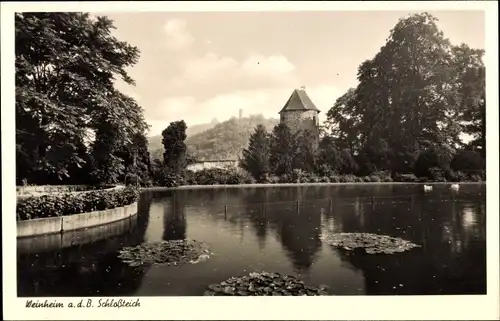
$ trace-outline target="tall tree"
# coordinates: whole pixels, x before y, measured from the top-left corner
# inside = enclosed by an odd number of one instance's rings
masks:
[[[186,165],[186,152],[187,148],[185,143],[187,126],[183,119],[179,121],[173,122],[162,132],[162,142],[165,151],[163,157],[164,175],[164,184],[167,186],[173,186],[179,183],[180,176]]]
[[[270,159],[270,166],[273,173],[278,176],[287,175],[291,175],[293,168],[294,157],[296,148],[295,149],[296,142],[295,144],[294,136],[288,126],[284,124],[279,124],[274,127],[271,138]]]
[[[251,135],[249,139],[249,146],[242,151],[242,158],[240,161],[240,166],[248,172],[259,182],[260,182],[264,179],[265,175],[269,173],[270,145],[270,138],[265,126],[260,124]]]
[[[334,144],[337,148],[350,150],[352,154],[360,149],[360,139],[359,132],[361,125],[357,107],[356,89],[350,88],[346,93],[337,99],[333,107],[327,112],[326,129],[333,140],[327,142]]]
[[[294,168],[301,169],[308,172],[314,172],[316,169],[316,157],[317,157],[319,133],[315,130],[305,129],[306,130],[301,130],[296,133],[295,138],[296,142],[295,143],[296,149],[294,152]]]
[[[105,17],[92,18],[86,13],[50,13],[15,13],[16,91],[16,154],[18,163],[17,174],[19,178],[35,179],[50,176],[60,179],[70,176],[69,168],[82,167],[86,161],[81,154],[80,142],[88,141],[88,132],[102,132],[103,121],[107,121],[107,117],[113,117],[116,121],[112,126],[119,129],[118,137],[123,133],[140,130],[136,128],[137,122],[130,121],[129,115],[138,114],[142,115],[142,109],[135,104],[122,104],[123,96],[114,89],[115,78],[119,77],[129,84],[134,84],[125,69],[135,64],[139,56],[139,50],[125,42],[120,41],[110,34],[114,27],[111,20]]]
[[[476,98],[481,86],[478,76],[473,80],[471,69],[477,71],[481,64],[480,60],[481,52],[463,47],[453,47],[436,25],[437,19],[428,13],[412,15],[399,21],[392,30],[386,43],[373,59],[363,62],[358,69],[359,84],[355,90],[350,90],[343,96],[339,98],[327,115],[331,130],[335,137],[353,153],[362,152],[366,154],[364,157],[380,169],[389,168],[399,171],[410,171],[419,152],[435,144],[457,149],[461,140],[460,135],[464,128],[461,121],[473,117],[464,111],[464,107],[472,104],[465,93],[473,91]],[[475,112],[476,124],[480,124],[480,112]],[[477,132],[479,127],[469,129]],[[475,102],[483,101],[473,98]]]

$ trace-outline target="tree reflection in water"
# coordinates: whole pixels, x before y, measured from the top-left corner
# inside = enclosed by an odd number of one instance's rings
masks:
[[[365,218],[365,224],[353,221],[344,222],[345,229],[372,232],[376,230],[383,234],[404,238],[418,244],[423,244],[423,248],[417,248],[407,252],[394,255],[371,255],[360,253],[355,254],[341,249],[331,248],[343,261],[349,262],[354,269],[362,270],[364,275],[366,294],[411,294],[415,295],[446,294],[480,294],[486,292],[486,251],[484,235],[480,230],[485,216],[484,207],[479,203],[472,204],[457,201],[442,204],[438,207],[433,203],[418,202],[412,205],[414,211],[419,211],[420,215],[405,215],[401,208],[400,215],[383,215],[389,212],[389,205],[383,206],[377,205],[379,215],[370,215]],[[469,222],[465,224],[459,218],[464,215],[464,211],[478,217],[473,223]],[[393,228],[407,225],[407,229]]]
[[[186,239],[186,226],[187,228],[185,209],[185,193],[174,192],[172,196],[168,202],[164,202],[163,220],[164,224],[163,237],[162,239],[165,241],[174,240],[182,240]]]

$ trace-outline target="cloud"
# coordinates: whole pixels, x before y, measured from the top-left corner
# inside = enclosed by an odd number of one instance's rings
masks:
[[[185,21],[180,19],[171,19],[166,22],[163,27],[166,37],[166,43],[169,48],[175,50],[181,50],[186,48],[190,46],[194,41],[194,39],[187,29],[187,25]]]
[[[239,109],[243,109],[243,113],[245,116],[257,114],[261,114],[266,117],[279,118],[278,113],[288,99],[292,92],[293,88],[285,87],[279,88],[266,88],[250,90],[240,90],[218,94],[202,100],[189,96],[170,97],[163,100],[154,110],[145,115],[151,126],[151,135],[159,134],[171,121],[185,120],[188,125],[192,125],[210,122],[214,117],[220,121],[224,121],[232,117],[238,117]],[[343,94],[344,91],[333,85],[326,84],[305,89],[314,103],[321,111],[320,120],[324,120],[327,112],[337,98]]]
[[[269,56],[257,55],[251,55],[241,60],[228,56],[221,56],[210,51],[206,55],[186,61],[183,66],[181,75],[170,82],[169,87],[180,92],[197,91],[202,91],[212,95],[221,91],[246,90],[265,87],[292,87],[298,85],[298,78],[295,72],[295,66],[285,57],[281,55],[273,55]]]

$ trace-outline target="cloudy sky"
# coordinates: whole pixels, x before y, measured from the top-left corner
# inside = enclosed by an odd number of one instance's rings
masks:
[[[349,11],[325,12],[199,12],[103,13],[115,21],[115,36],[141,49],[141,56],[138,64],[129,70],[131,76],[137,81],[136,87],[118,84],[120,89],[137,99],[144,109],[147,122],[151,125],[150,135],[159,134],[172,121],[183,119],[190,125],[209,122],[215,118],[222,121],[238,114],[240,107],[244,115],[261,114],[267,117],[275,117],[294,89],[303,86],[322,113],[323,117],[336,98],[357,84],[356,75],[359,64],[365,60],[373,57],[383,44],[397,21],[412,12],[393,11],[377,12]],[[431,13],[439,19],[439,26],[447,38],[456,44],[463,42],[475,48],[484,48],[485,39],[484,24],[484,13],[479,11],[440,11]]]

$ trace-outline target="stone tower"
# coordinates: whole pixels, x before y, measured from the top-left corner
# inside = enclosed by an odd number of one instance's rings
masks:
[[[280,123],[286,124],[294,133],[298,130],[311,129],[319,129],[319,122],[318,115],[320,111],[314,104],[306,93],[304,86],[299,89],[295,89],[286,103],[279,113],[280,115]]]

